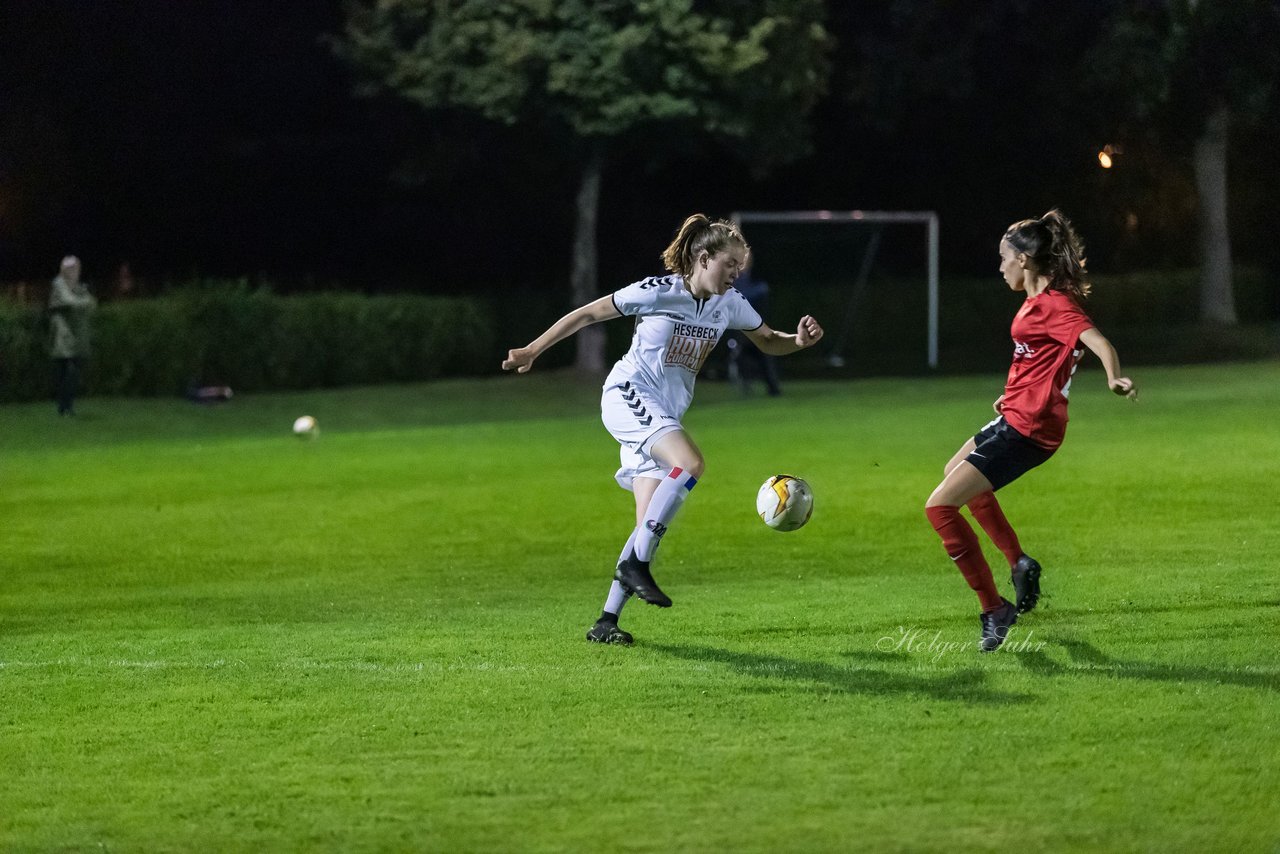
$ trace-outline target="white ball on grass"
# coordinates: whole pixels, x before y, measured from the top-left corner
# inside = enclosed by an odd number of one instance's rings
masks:
[[[304,438],[315,437],[319,431],[317,420],[312,416],[308,415],[304,415],[297,418],[293,424],[293,431],[295,435]]]

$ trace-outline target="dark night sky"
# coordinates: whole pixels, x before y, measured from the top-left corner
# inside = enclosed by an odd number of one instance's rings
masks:
[[[352,98],[350,78],[321,38],[340,30],[344,11],[339,0],[4,0],[0,5],[0,282],[50,276],[64,252],[82,254],[90,278],[101,278],[127,260],[138,276],[158,281],[197,274],[262,276],[296,286],[342,282],[361,287],[461,288],[487,281],[562,282],[567,274],[574,182],[572,163],[550,160],[523,137],[460,116],[426,116],[406,107]],[[943,214],[944,264],[962,268],[985,264],[1000,227],[1058,202],[1084,207],[1099,178],[1089,159],[1100,140],[1020,135],[1028,123],[995,124],[1021,84],[1043,84],[1016,69],[987,69],[1000,86],[980,88],[964,109],[924,109],[897,139],[877,137],[858,125],[838,96],[829,99],[816,114],[816,155],[756,183],[714,146],[692,149],[686,161],[641,169],[623,147],[607,165],[601,223],[602,279],[642,274],[682,215],[698,208],[720,216],[739,208],[849,207],[941,210]],[[421,182],[392,179],[414,149],[424,152]],[[857,25],[856,4],[832,4],[834,34]],[[1005,40],[980,53],[994,62],[1019,49]],[[1054,180],[1039,181],[1035,173],[1045,158],[1059,165]]]
[[[128,259],[145,271],[179,274],[185,267],[212,273],[250,273],[259,268],[336,269],[361,248],[358,238],[379,214],[378,188],[385,184],[384,137],[367,118],[368,105],[350,98],[348,81],[319,38],[341,24],[340,3],[275,0],[271,2],[20,2],[8,5],[2,33],[4,115],[8,157],[0,167],[41,192],[40,203],[26,206],[35,219],[3,259],[6,275],[29,274],[32,260],[75,250],[90,258]]]
[[[344,283],[358,287],[454,290],[492,281],[541,282],[566,280],[576,175],[571,164],[540,159],[523,136],[466,117],[423,114],[407,106],[353,98],[351,77],[323,40],[342,29],[341,0],[8,0],[0,8],[0,153],[0,282],[45,277],[67,251],[83,255],[87,275],[101,279],[127,260],[138,277],[159,281],[200,275],[261,277],[291,287]],[[426,151],[418,180],[397,180],[413,151]],[[661,214],[662,238],[677,214]],[[656,254],[647,235],[645,258]]]

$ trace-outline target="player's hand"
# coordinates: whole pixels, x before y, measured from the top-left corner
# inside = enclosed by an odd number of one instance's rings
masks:
[[[1003,402],[1005,398],[1005,394],[1002,394],[994,401],[993,406],[994,411],[998,414],[1002,414],[1003,406]]]
[[[797,344],[803,349],[814,345],[823,337],[823,330],[817,321],[811,316],[805,315],[799,322],[796,335]]]
[[[531,368],[536,356],[531,349],[526,347],[509,350],[507,359],[502,362],[502,369],[509,371],[514,370],[518,373],[527,373]]]
[[[1120,377],[1109,381],[1109,387],[1114,393],[1128,398],[1136,402],[1138,398],[1138,390],[1135,383],[1129,377]]]

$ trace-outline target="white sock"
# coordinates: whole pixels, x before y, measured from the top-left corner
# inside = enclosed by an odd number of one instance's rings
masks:
[[[635,529],[634,536],[634,550],[638,559],[647,563],[652,560],[663,535],[679,510],[689,492],[698,480],[680,468],[673,468],[654,492],[647,509],[644,522]]]
[[[603,608],[605,614],[619,615],[622,609],[632,594],[624,590],[619,582],[615,580],[612,583]],[[629,556],[634,548],[635,536],[635,528],[631,534],[618,559],[619,564]]]
[[[612,614],[616,616],[620,615],[622,609],[632,594],[626,591],[618,581],[614,580],[611,585],[610,589],[603,607],[604,614]]]

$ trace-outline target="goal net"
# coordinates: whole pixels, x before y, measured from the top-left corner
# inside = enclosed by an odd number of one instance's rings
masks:
[[[791,308],[816,315],[826,330],[823,346],[828,366],[841,367],[851,362],[872,367],[908,370],[919,367],[921,352],[929,369],[938,368],[938,245],[939,219],[935,211],[808,211],[736,211],[730,218],[741,226],[752,248],[754,275],[770,284],[773,317],[789,319]]]

